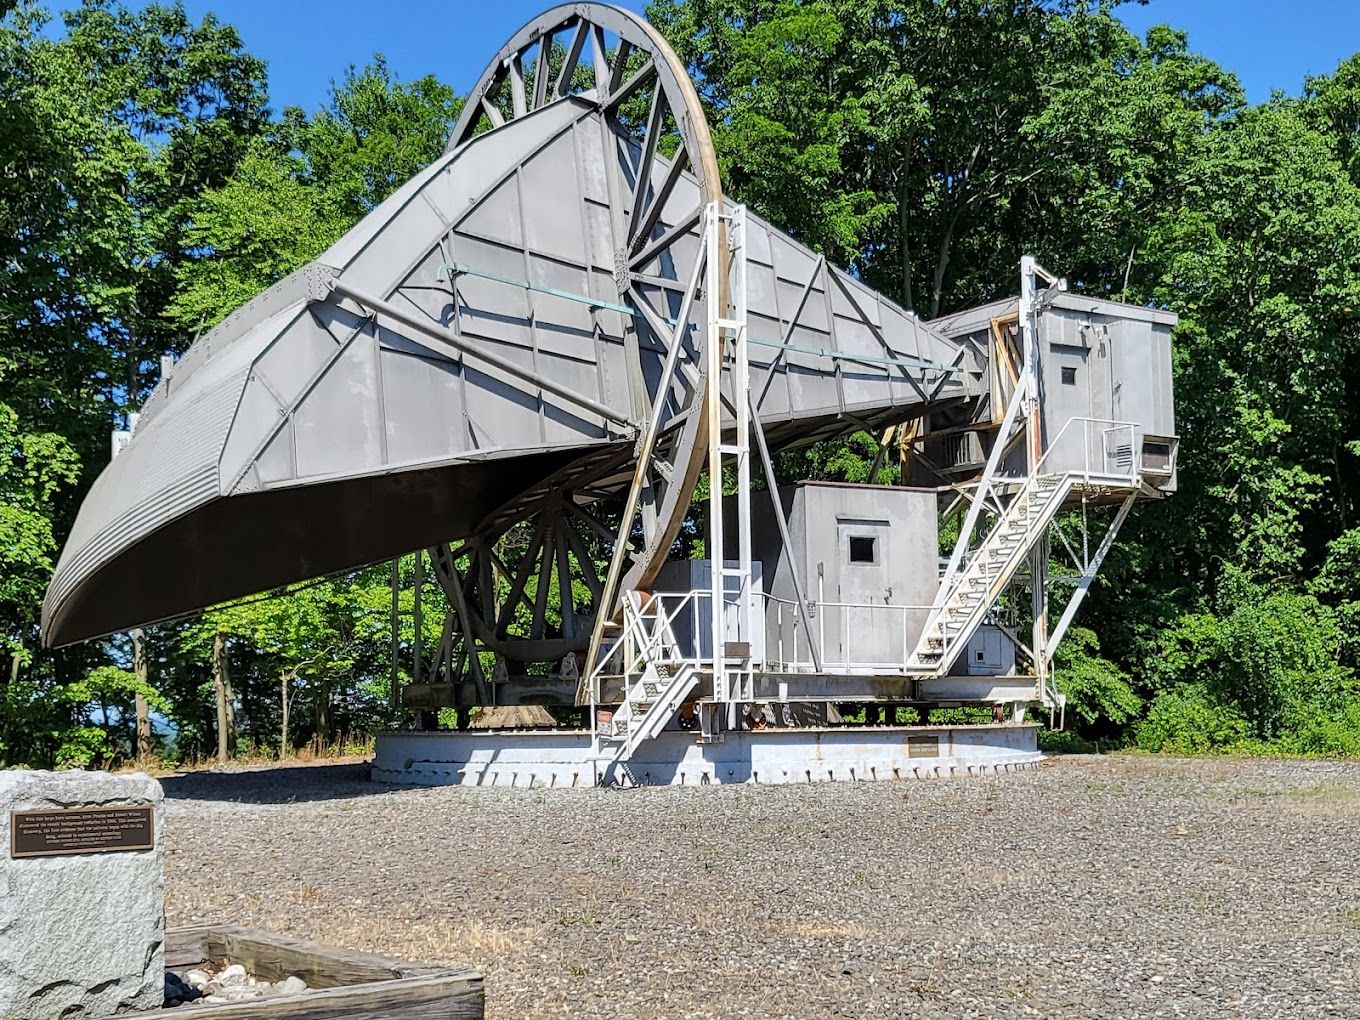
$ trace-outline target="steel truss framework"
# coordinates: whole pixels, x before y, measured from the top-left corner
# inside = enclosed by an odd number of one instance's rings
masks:
[[[1046,301],[1034,281],[1046,279],[1053,294],[1066,286],[1027,258],[1023,265],[1020,370],[989,459],[979,477],[951,507],[965,510],[959,534],[925,633],[900,672],[916,677],[915,685],[884,696],[881,685],[870,695],[845,684],[847,678],[824,673],[814,637],[813,604],[795,573],[797,611],[811,657],[811,671],[832,681],[820,690],[823,698],[856,696],[865,700],[1011,703],[1020,719],[1025,703],[1036,700],[1061,715],[1066,698],[1052,683],[1052,659],[1136,499],[1149,493],[1133,461],[1120,472],[1103,463],[1083,472],[1046,473],[1035,373],[1029,367],[1037,356],[1038,317]],[[741,725],[739,708],[769,697],[769,683],[759,685],[749,646],[765,611],[753,593],[750,531],[752,491],[751,436],[757,439],[768,492],[776,491],[774,468],[749,388],[744,208],[725,213],[712,203],[702,218],[702,256],[680,303],[687,313],[701,286],[723,298],[708,305],[708,477],[726,477],[735,490],[737,535],[724,535],[723,493],[709,489],[707,548],[737,550],[736,564],[721,563],[711,572],[709,588],[677,596],[656,596],[625,587],[620,617],[598,623],[584,670],[573,656],[562,661],[561,677],[576,681],[576,704],[589,704],[596,759],[608,771],[658,735],[682,704],[703,687],[698,709],[702,735],[708,740]],[[929,629],[944,620],[952,598],[993,547],[1003,542],[1016,514],[1033,510],[1035,492],[1044,504],[1014,548],[1012,569],[998,577],[972,611],[968,629],[948,634],[933,655]],[[946,676],[959,649],[983,621],[1000,628],[1029,666],[1029,679],[1021,684]],[[706,660],[682,649],[674,636],[677,623],[687,613],[708,620],[710,654]],[[447,585],[454,554],[435,553],[452,606],[439,656],[451,662],[448,640],[459,631],[467,602]],[[541,530],[532,537],[523,563],[558,563],[559,576],[567,576],[569,544],[552,544]],[[640,464],[612,547],[618,551],[634,530],[646,465]],[[1023,438],[1027,454],[1021,478],[1003,478],[1001,463]],[[590,589],[597,599],[618,582],[620,557],[616,551],[608,578],[591,577]],[[639,444],[640,460],[645,460],[656,431],[655,415]],[[509,604],[524,598],[524,567],[511,584]],[[1057,592],[1064,610],[1050,630],[1050,601]],[[620,706],[602,727],[595,725],[600,705]],[[483,671],[472,656],[470,674],[484,697]],[[774,515],[787,546],[788,523],[777,500]],[[1013,622],[1028,615],[1032,637],[1027,643]],[[678,369],[679,355],[667,361],[662,382]],[[1071,562],[1051,563],[1055,543]],[[1110,520],[1099,526],[1112,498],[1117,500]],[[543,620],[542,599],[533,605],[533,619]]]
[[[835,382],[866,374],[905,381],[907,400],[918,411],[963,393],[960,363],[933,362],[897,352],[874,323],[902,313],[868,306],[860,290],[817,257],[790,272],[782,266],[778,238],[760,237],[775,289],[794,293],[793,301],[771,292],[778,339],[749,338],[768,353],[759,378],[746,371],[739,401],[728,394],[715,406],[706,379],[720,365],[708,347],[715,328],[709,309],[728,299],[729,230],[752,230],[744,209],[728,209],[718,186],[716,164],[698,100],[673,53],[648,27],[611,8],[580,3],[549,12],[524,27],[499,53],[479,82],[450,141],[450,151],[564,101],[597,105],[617,143],[619,173],[611,177],[610,201],[623,241],[616,260],[617,302],[605,303],[621,314],[638,350],[629,371],[646,382],[635,387],[654,397],[635,405],[632,470],[625,474],[614,464],[569,478],[556,476],[491,517],[475,536],[427,551],[449,607],[439,646],[412,684],[469,681],[482,699],[490,672],[541,687],[537,677],[580,678],[595,664],[591,656],[621,612],[620,592],[646,586],[670,554],[701,470],[713,467],[707,436],[720,426],[749,448],[749,424],[757,406],[772,399],[781,373],[799,372],[810,359]],[[866,354],[795,343],[805,335],[833,339],[852,317],[864,323],[879,349]],[[822,426],[830,435],[863,425],[864,420],[839,414]],[[485,275],[475,268],[453,261],[442,268],[455,277]],[[497,281],[537,292],[532,280],[498,277]],[[737,461],[749,476],[749,449]],[[554,289],[556,299],[588,300]],[[581,682],[576,701],[587,699]],[[765,449],[766,429],[756,434]]]
[[[1051,679],[1052,658],[1135,499],[1158,494],[1144,483],[1133,425],[1076,416],[1065,426],[1102,454],[1082,470],[1048,459],[1061,437],[1043,434],[1039,318],[1064,284],[1026,258],[1014,326],[994,322],[995,344],[980,346],[933,329],[724,197],[708,125],[684,66],[657,33],[635,16],[600,3],[570,3],[533,19],[500,50],[475,87],[444,153],[319,259],[241,308],[168,369],[116,462],[100,477],[81,512],[44,605],[44,639],[57,645],[180,614],[241,595],[385,560],[415,547],[413,647],[398,643],[399,573],[393,566],[393,685],[409,660],[408,705],[463,708],[533,700],[590,707],[593,760],[612,767],[696,704],[694,724],[705,741],[752,723],[758,702],[1063,702]],[[961,532],[931,607],[902,607],[903,652],[896,663],[827,662],[826,614],[872,607],[831,604],[793,572],[793,654],[761,658],[756,648],[774,602],[753,585],[752,501],[777,493],[776,453],[859,429],[904,435],[920,457],[920,423],[943,411],[961,416],[956,430],[990,452],[973,478],[949,477]],[[1030,667],[1024,675],[978,678],[950,674],[969,638],[984,624],[1001,625]],[[707,583],[688,592],[652,592],[659,570],[691,539],[714,554]],[[117,598],[127,571],[162,581]],[[429,612],[443,617],[439,640],[427,648],[422,625]],[[909,608],[929,610],[923,633],[906,638]],[[776,497],[774,519],[787,549],[790,525]],[[154,566],[192,558],[200,569],[175,573]],[[1074,567],[1049,569],[1052,548],[1068,553]],[[987,383],[1000,363],[1011,373],[1006,388]],[[694,503],[703,473],[711,480],[703,507]],[[676,638],[687,617],[698,644]],[[1091,525],[1116,506],[1103,534]]]
[[[957,539],[920,640],[907,666],[933,678],[943,676],[983,622],[999,627],[1034,675],[1037,699],[1052,711],[1064,712],[1066,699],[1053,682],[1052,659],[1137,498],[1159,495],[1145,482],[1130,423],[1072,418],[1055,437],[1043,435],[1039,373],[1040,320],[1045,307],[1068,287],[1029,256],[1022,259],[1018,318],[1019,348],[1013,388],[980,475],[949,508],[964,510]],[[1069,428],[1086,434],[1096,430],[1106,437],[1106,456],[1077,470],[1049,463],[1049,452],[1058,446]],[[1005,359],[1009,338],[1002,322],[992,322],[998,358]],[[1113,502],[1116,508],[1102,531],[1091,516]],[[1051,600],[1056,594],[1063,610],[1050,630]],[[1011,623],[1028,616],[1028,643]],[[1071,562],[1052,562],[1054,539]],[[1120,456],[1108,456],[1112,435]],[[1019,597],[1028,593],[1028,614]],[[1129,436],[1123,446],[1116,445],[1126,430]]]

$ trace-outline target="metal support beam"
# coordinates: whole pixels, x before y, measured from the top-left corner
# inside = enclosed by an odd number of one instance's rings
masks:
[[[425,317],[406,310],[350,284],[337,276],[328,281],[331,289],[356,301],[370,309],[396,320],[438,342],[456,350],[461,354],[478,359],[512,376],[571,402],[609,421],[635,430],[635,424],[627,415],[592,398],[577,392],[518,364],[468,341],[452,331],[435,324]]]
[[[638,447],[635,471],[625,504],[602,597],[596,608],[596,619],[585,670],[581,674],[580,697],[585,701],[587,680],[596,667],[603,634],[607,626],[630,545],[629,537],[632,530],[643,488],[647,483],[648,469],[668,402],[662,398],[656,400]],[[658,395],[666,394],[674,377],[684,345],[685,334],[688,329],[690,312],[707,260],[701,256],[695,260],[692,276],[681,303],[677,322],[670,335],[670,344],[656,391]],[[699,250],[705,252],[704,239],[701,235]]]
[[[709,206],[708,268],[709,374],[709,556],[711,567],[713,666],[714,697],[730,703],[729,722],[735,724],[735,703],[751,699],[754,675],[753,647],[757,617],[752,574],[750,435],[752,425],[750,400],[747,299],[746,207],[737,205],[728,213],[715,203]],[[730,458],[736,483],[736,527],[737,567],[728,569],[724,536],[724,457]],[[736,628],[729,645],[727,579],[735,580]],[[730,406],[734,420],[734,435],[731,444],[722,441],[722,404]],[[729,383],[730,400],[723,395],[723,380]]]
[[[772,461],[754,402],[754,395],[748,392],[752,428],[755,435],[783,548],[790,551],[794,548],[785,514],[779,498],[777,481]],[[822,672],[822,654],[813,632],[811,615],[794,557],[789,556],[788,563],[792,583],[799,608],[799,613],[809,644],[815,670],[818,674]]]
[[[1129,493],[1119,508],[1114,519],[1092,558],[1087,564],[1065,610],[1048,638],[1043,657],[1050,663],[1056,650],[1080,607],[1107,554],[1112,546],[1138,495],[1136,490]]]

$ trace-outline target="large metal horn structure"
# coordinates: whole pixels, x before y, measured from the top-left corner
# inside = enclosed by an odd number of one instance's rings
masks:
[[[1035,701],[1062,715],[1051,659],[1134,501],[1173,492],[1176,448],[1170,377],[1170,314],[1066,294],[1065,283],[1024,258],[1019,296],[927,325],[723,195],[709,129],[686,70],[662,38],[638,17],[602,3],[566,3],[516,32],[478,80],[443,153],[323,254],[222,321],[168,370],[81,508],[43,605],[44,642],[59,646],[191,613],[224,601],[415,552],[417,615],[428,562],[448,608],[438,648],[428,658],[418,637],[403,702],[414,709],[538,703],[589,706],[590,729],[540,738],[397,732],[380,738],[377,770],[390,780],[497,782],[496,768],[546,782],[617,779],[630,765],[654,782],[897,777],[916,758],[1017,768],[1038,756],[1023,706]],[[860,429],[895,437],[903,486],[778,485],[778,452]],[[889,727],[877,744],[835,729],[838,702],[928,712],[931,705],[991,704],[998,723],[959,733]],[[959,517],[958,538],[942,569],[939,509]],[[1050,538],[1072,555],[1072,568],[1049,572]],[[1086,529],[1105,512],[1113,517],[1092,549]],[[1056,526],[1064,515],[1081,522],[1077,542]]]
[[[634,450],[658,404],[660,424],[641,484],[641,534],[628,543],[623,586],[647,584],[669,552],[705,460],[705,295],[694,291],[703,210],[722,198],[712,143],[696,95],[676,56],[649,24],[603,4],[575,3],[550,10],[517,32],[477,83],[443,157],[406,184],[320,258],[269,289],[201,338],[152,393],[127,448],[95,483],[68,541],[44,606],[44,640],[60,645],[175,616],[245,594],[377,561],[453,538],[449,562],[464,561],[468,617],[480,640],[521,661],[551,661],[583,646],[584,621],[547,640],[540,611],[532,638],[509,642],[488,605],[499,537],[527,523],[537,560],[509,571],[515,590],[546,598],[544,578],[567,559],[589,562],[584,541],[614,536],[610,499],[626,493],[638,466]],[[955,347],[800,245],[751,217],[752,249],[762,253],[752,280],[752,328],[767,344],[753,376],[772,443],[786,443],[919,415],[927,404],[964,393]],[[656,383],[677,344],[679,360],[664,394]],[[674,322],[687,291],[693,299],[683,329]]]

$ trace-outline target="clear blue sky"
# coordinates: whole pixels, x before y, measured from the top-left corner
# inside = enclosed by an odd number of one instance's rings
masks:
[[[493,54],[524,21],[553,4],[550,0],[211,0],[185,0],[194,16],[210,10],[238,27],[249,50],[268,61],[271,95],[276,109],[292,104],[312,109],[324,100],[329,83],[349,64],[364,64],[376,52],[384,53],[399,76],[407,81],[431,72],[462,91],[470,87]],[[1191,46],[1239,74],[1252,101],[1267,99],[1274,88],[1297,94],[1305,75],[1331,72],[1340,60],[1360,49],[1360,0],[1153,0],[1145,6],[1128,5],[1122,16],[1139,33],[1154,23],[1167,22],[1189,31]],[[641,11],[647,0],[615,0],[618,5]],[[65,7],[61,0],[52,0],[52,8]]]

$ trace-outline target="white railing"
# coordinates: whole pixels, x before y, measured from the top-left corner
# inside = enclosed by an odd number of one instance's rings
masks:
[[[1048,444],[1046,450],[1035,467],[1033,474],[1069,473],[1081,477],[1085,481],[1113,480],[1136,485],[1141,477],[1141,452],[1138,440],[1141,427],[1135,423],[1084,417],[1073,417],[1068,420]],[[1073,445],[1080,442],[1080,458],[1074,457]]]
[[[707,589],[658,594],[626,599],[623,626],[602,652],[589,681],[592,696],[599,701],[601,680],[621,680],[625,691],[639,678],[648,663],[689,664],[701,669],[711,668],[712,651],[705,646],[711,632],[709,609],[713,595]],[[851,675],[903,675],[906,667],[932,608],[927,605],[912,605],[810,601],[814,636],[821,654],[821,672]],[[763,655],[755,655],[766,671],[815,674],[819,672],[796,601],[756,592],[758,626],[763,626]],[[737,606],[733,592],[724,601],[725,612]],[[875,654],[853,654],[857,646]]]
[[[676,593],[626,593],[623,602],[623,626],[601,652],[596,665],[588,679],[592,698],[599,701],[599,684],[602,678],[622,678],[626,690],[640,676],[648,663],[689,663],[697,667],[702,665],[700,653],[709,618],[701,608],[703,603],[712,601],[712,593],[706,589]],[[688,633],[684,629],[683,624],[688,624]]]
[[[821,672],[854,675],[899,675],[907,672],[907,664],[931,610],[929,605],[903,605],[884,603],[850,603],[810,602],[821,660]],[[767,640],[764,664],[768,671],[791,673],[818,673],[796,602],[768,595],[763,596],[766,603]],[[859,646],[877,654],[858,657],[852,654],[852,627]]]

